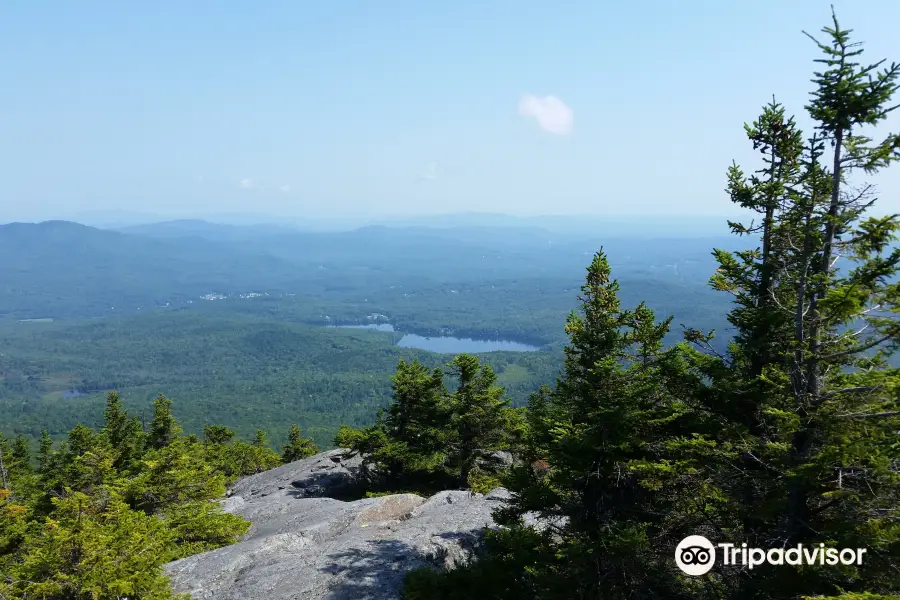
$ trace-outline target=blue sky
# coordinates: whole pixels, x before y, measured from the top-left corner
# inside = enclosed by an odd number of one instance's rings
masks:
[[[725,170],[733,158],[752,168],[753,155],[741,129],[774,94],[801,117],[817,50],[801,31],[817,32],[830,18],[829,2],[808,0],[598,2],[471,0],[437,3],[390,0],[383,2],[168,1],[143,2],[6,0],[0,8],[0,221],[63,218],[85,211],[116,209],[179,216],[235,212],[317,217],[414,215],[483,210],[516,214],[733,214],[723,190]],[[895,0],[836,1],[838,15],[867,45],[866,57],[900,60],[900,4]],[[877,178],[883,210],[900,211],[900,166]]]

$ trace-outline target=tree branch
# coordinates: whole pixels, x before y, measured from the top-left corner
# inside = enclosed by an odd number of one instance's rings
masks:
[[[881,337],[847,350],[835,353],[822,357],[822,360],[826,361],[845,356],[859,353],[872,348],[896,336],[898,332],[892,332]]]
[[[863,386],[846,388],[824,393],[822,397],[825,399],[842,394],[853,393],[872,392],[885,387],[882,385],[877,385],[875,386]]]
[[[856,413],[841,415],[839,415],[840,418],[857,419],[880,418],[887,418],[896,416],[900,416],[900,411],[885,411],[887,412],[873,413]]]

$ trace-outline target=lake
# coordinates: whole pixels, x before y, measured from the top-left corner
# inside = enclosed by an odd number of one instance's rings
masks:
[[[481,353],[501,351],[514,352],[529,352],[540,351],[538,347],[512,341],[498,340],[479,340],[447,336],[427,337],[414,334],[403,334],[396,343],[399,347],[419,349],[442,354]],[[366,325],[339,325],[334,327],[357,329],[366,329],[384,332],[396,332],[391,324],[368,324]]]

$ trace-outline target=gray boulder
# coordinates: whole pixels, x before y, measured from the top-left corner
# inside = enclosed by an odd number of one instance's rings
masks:
[[[349,451],[345,449],[337,449],[317,454],[309,458],[297,461],[241,479],[225,494],[229,497],[240,497],[245,501],[266,496],[281,490],[290,489],[296,497],[340,497],[352,493],[360,475],[362,461],[359,456],[347,457]]]
[[[345,459],[342,450],[334,450],[246,478],[236,484],[222,503],[224,510],[247,518],[253,524],[246,538],[239,543],[170,563],[166,567],[176,593],[189,592],[195,600],[241,600],[258,598],[268,600],[398,600],[406,571],[420,567],[453,567],[468,562],[485,529],[496,526],[490,514],[510,496],[506,490],[498,489],[484,495],[461,491],[443,491],[427,499],[413,494],[400,494],[349,501],[324,496],[347,493],[359,474],[359,458]]]

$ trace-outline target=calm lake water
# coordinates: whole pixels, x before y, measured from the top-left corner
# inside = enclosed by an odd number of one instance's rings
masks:
[[[500,351],[525,352],[539,351],[541,348],[513,341],[495,340],[478,340],[448,336],[432,337],[426,337],[413,334],[403,334],[397,343],[399,347],[419,349],[437,353],[449,354],[470,353],[480,353]],[[342,328],[367,329],[385,332],[395,332],[393,326],[389,324],[370,324],[368,325],[349,325],[335,326]]]

